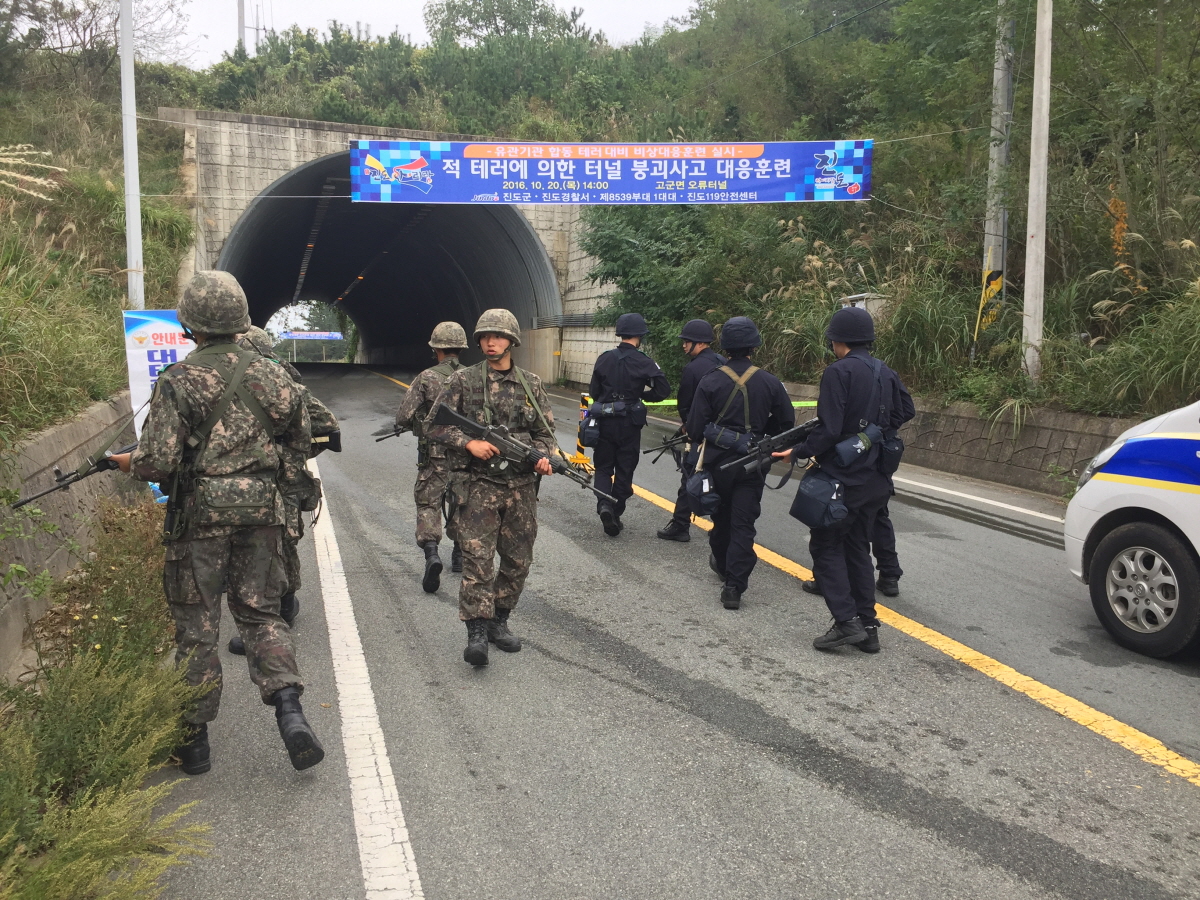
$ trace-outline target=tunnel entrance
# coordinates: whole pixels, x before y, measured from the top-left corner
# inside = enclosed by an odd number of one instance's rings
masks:
[[[359,328],[358,362],[420,369],[429,364],[428,334],[439,321],[456,320],[470,333],[482,310],[501,306],[514,312],[523,330],[533,328],[535,317],[562,316],[562,301],[553,266],[536,232],[518,209],[508,206],[351,203],[349,196],[349,151],[314,160],[281,177],[251,202],[226,239],[216,266],[235,275],[246,291],[253,323],[263,327],[275,312],[294,302],[314,300],[339,305]]]

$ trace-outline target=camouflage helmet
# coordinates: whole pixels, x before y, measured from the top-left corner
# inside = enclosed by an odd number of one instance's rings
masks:
[[[207,335],[229,335],[244,333],[251,325],[246,297],[236,278],[228,272],[209,270],[197,272],[186,287],[178,308],[178,317],[181,324],[191,332]]]
[[[275,357],[274,340],[270,334],[260,327],[252,325],[238,340],[238,344],[246,349],[251,349],[264,356]]]
[[[520,328],[515,316],[510,310],[502,309],[488,309],[482,313],[476,325],[473,337],[477,342],[483,334],[490,333],[499,334],[510,339],[514,348],[521,346]]]
[[[441,349],[465,349],[468,345],[465,331],[461,325],[452,321],[439,323],[434,329],[429,344],[430,348]]]

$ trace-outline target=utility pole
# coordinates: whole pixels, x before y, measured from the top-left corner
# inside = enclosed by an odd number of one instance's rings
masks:
[[[244,51],[245,21],[245,0],[237,0],[238,29],[237,36],[237,49]]]
[[[1008,210],[1001,191],[1009,159],[1012,106],[1012,54],[1011,43],[1015,27],[1015,20],[1006,17],[1007,0],[998,0],[997,30],[993,82],[987,206],[983,255],[983,267],[985,286],[999,282],[996,286],[1002,288],[1006,259]]]
[[[991,124],[989,147],[989,166],[982,262],[982,287],[970,356],[974,360],[981,331],[987,329],[994,320],[1006,294],[1006,278],[1008,208],[1002,189],[1009,160],[1013,97],[1012,82],[1012,39],[1016,22],[1006,16],[1007,0],[997,0],[997,28],[994,63]]]
[[[129,309],[144,309],[144,283],[137,125],[134,74],[134,50],[132,8],[132,0],[120,0],[120,62],[125,205],[127,298]]]
[[[1023,321],[1023,337],[1026,373],[1035,381],[1039,378],[1041,366],[1040,353],[1042,341],[1045,280],[1049,121],[1053,0],[1037,0],[1036,39],[1032,110]]]

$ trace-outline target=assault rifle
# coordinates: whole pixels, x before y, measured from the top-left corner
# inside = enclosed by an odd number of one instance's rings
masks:
[[[753,445],[749,453],[720,466],[720,471],[742,468],[747,474],[769,468],[773,461],[772,454],[794,447],[807,437],[817,426],[819,419],[815,417],[778,435],[766,436]],[[790,471],[775,489],[780,489],[792,475]],[[794,457],[792,463],[794,469],[795,461]]]
[[[679,452],[688,444],[688,437],[682,428],[672,435],[663,438],[660,447],[653,447],[642,451],[642,455],[656,453],[655,457],[651,460],[651,464],[655,464],[665,454],[669,452],[675,457],[678,465]]]
[[[392,432],[381,437],[376,438],[376,442],[378,442],[402,435],[402,434],[411,432],[412,430],[411,426],[399,426],[394,428]]]
[[[99,472],[118,469],[118,464],[111,458],[115,455],[130,452],[137,448],[137,442],[113,451],[105,451],[88,457],[77,470],[64,474],[57,465],[53,469],[56,485],[12,504],[11,508],[16,509],[57,491],[69,489],[72,485]]]
[[[513,438],[506,427],[481,425],[471,418],[462,415],[441,402],[435,411],[431,424],[457,427],[470,438],[485,441],[498,449],[505,463],[528,465],[531,469],[539,460],[547,459],[554,474],[561,474],[583,487],[591,491],[598,497],[616,503],[616,499],[594,487],[589,476],[582,473],[560,456],[548,455]]]

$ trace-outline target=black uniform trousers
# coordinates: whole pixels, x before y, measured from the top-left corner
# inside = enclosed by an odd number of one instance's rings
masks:
[[[874,526],[872,530],[871,547],[880,577],[898,579],[904,575],[897,555],[895,531],[889,513],[888,504],[886,500],[883,506],[876,515]]]
[[[714,485],[721,502],[717,512],[712,516],[713,526],[709,536],[709,546],[717,562],[717,568],[725,574],[725,584],[739,591],[747,590],[749,577],[758,560],[754,547],[756,532],[756,521],[761,511],[761,501],[766,483],[764,473],[758,472],[748,474],[741,467],[728,472],[719,472],[719,462],[713,465]]]
[[[626,415],[600,418],[599,425],[600,435],[599,442],[593,451],[593,462],[595,469],[594,485],[597,489],[616,498],[614,510],[618,517],[624,514],[627,499],[633,494],[632,484],[635,470],[640,458],[641,426],[634,425]],[[599,498],[597,507],[598,511],[607,501]]]
[[[885,506],[890,496],[890,486],[886,477],[880,473],[863,485],[845,488],[844,500],[849,510],[849,515],[832,528],[811,528],[809,543],[815,579],[836,622],[845,622],[859,615],[866,624],[875,624],[875,575],[871,557],[871,539],[879,511]]]
[[[690,473],[684,470],[681,474],[680,485],[674,510],[672,516],[672,521],[682,527],[690,527],[692,515],[690,506],[687,498],[686,485]]]

